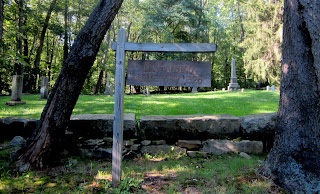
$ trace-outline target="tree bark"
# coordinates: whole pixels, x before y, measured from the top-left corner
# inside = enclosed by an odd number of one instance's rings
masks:
[[[105,51],[103,57],[101,64],[102,62],[102,69],[100,71],[99,76],[97,82],[98,83],[94,86],[93,90],[93,94],[95,95],[98,94],[98,93],[100,90],[103,77],[107,57],[108,53],[109,46],[110,42],[110,28],[108,31],[108,35],[107,35]]]
[[[40,70],[39,66],[41,57],[42,50],[43,48],[44,40],[47,28],[48,28],[49,22],[51,15],[52,12],[55,6],[56,2],[56,0],[52,0],[52,1],[49,8],[45,21],[43,27],[40,37],[40,41],[39,46],[37,49],[36,57],[34,63],[34,67],[37,75],[37,80],[39,77],[40,71]],[[36,82],[37,84],[38,80]]]
[[[69,50],[68,43],[68,11],[69,1],[67,0],[65,0],[65,4],[64,17],[64,44],[63,49],[64,53],[63,58],[63,64],[66,60],[68,55],[68,48]]]
[[[0,55],[2,52],[2,43],[3,41],[2,42],[3,34],[3,29],[4,13],[4,0],[0,0]]]
[[[278,114],[278,126],[274,146],[263,165],[259,168],[258,172],[262,175],[270,178],[276,184],[282,187],[291,193],[320,193],[320,98],[319,94],[320,88],[320,24],[319,20],[320,16],[320,1],[285,0],[284,11],[283,55],[282,67],[279,109]]]
[[[23,50],[22,43],[22,30],[23,12],[24,2],[23,0],[19,0],[18,5],[19,9],[18,26],[18,33],[16,38],[17,44],[18,56],[21,57],[22,57],[23,53],[22,48]],[[16,61],[15,65],[16,67],[16,71],[17,75],[23,75],[23,65],[20,61]]]
[[[91,14],[84,28],[81,30],[69,52],[68,57],[58,77],[44,109],[42,113],[40,121],[32,135],[29,139],[25,147],[21,149],[14,155],[17,160],[16,165],[20,172],[35,168],[41,168],[52,162],[58,156],[62,148],[62,142],[66,128],[73,110],[81,91],[87,75],[94,62],[101,43],[107,30],[110,26],[123,1],[124,0],[101,0]]]

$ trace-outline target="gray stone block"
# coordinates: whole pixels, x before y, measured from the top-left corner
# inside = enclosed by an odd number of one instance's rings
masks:
[[[242,152],[239,154],[239,156],[247,159],[251,159],[252,157],[246,153]]]
[[[267,152],[272,148],[275,135],[277,118],[277,113],[266,113],[262,114],[248,115],[240,117],[241,121],[241,129],[240,127],[241,134],[242,139],[259,140],[263,141],[264,149],[265,152]]]
[[[195,158],[197,156],[197,152],[195,151],[187,151],[187,155],[190,157]]]
[[[200,140],[178,140],[178,142],[176,144],[177,146],[190,149],[197,149],[202,147],[202,144]]]
[[[244,134],[252,135],[261,134],[267,134],[271,133],[273,134],[275,133],[275,129],[277,117],[277,113],[263,113],[265,114],[248,115],[240,117],[241,121],[242,119],[241,126],[241,132]]]
[[[26,142],[26,140],[22,137],[20,136],[16,136],[9,142],[7,147],[10,148],[15,148],[22,147]]]
[[[162,145],[166,144],[166,141],[164,140],[153,140],[152,143],[152,145]]]
[[[151,140],[144,140],[140,142],[142,143],[141,144],[145,146],[150,145],[151,144]]]
[[[100,148],[96,149],[79,149],[80,153],[81,156],[84,157],[100,159],[112,158],[112,148]]]
[[[22,136],[23,138],[27,138],[31,135],[35,128],[37,120],[33,119],[29,119],[16,117],[8,117],[6,118],[0,118],[0,131],[1,135],[0,137],[0,141],[7,140],[5,139],[9,140],[16,136]]]
[[[227,140],[215,140],[211,139],[203,142],[203,151],[208,153],[212,153],[216,155],[220,155],[225,154],[231,152],[237,153],[241,152],[259,154],[257,153],[262,153],[263,149],[263,145],[261,141],[247,141],[247,140],[239,142],[234,142]]]
[[[75,136],[81,137],[85,137],[87,139],[92,139],[108,137],[112,137],[113,131],[113,120],[114,114],[89,114],[87,115],[72,115],[71,117],[70,124],[67,130],[74,132]],[[137,138],[137,123],[135,114],[131,113],[126,113],[128,114],[124,114],[124,124],[123,139],[132,139]]]
[[[149,146],[142,146],[141,151],[142,154],[144,154],[148,153],[152,155],[154,155],[162,153],[172,153],[170,152],[177,153],[185,153],[186,151],[186,149],[185,148],[181,148],[176,146],[166,145],[151,145]]]
[[[181,116],[144,116],[140,117],[140,130],[138,134],[144,139],[156,140],[157,139],[164,139],[170,143],[174,143],[181,139],[188,140],[196,138],[202,140],[213,138],[221,139],[224,138],[235,138],[239,136],[240,126],[240,119],[231,115],[183,115]]]

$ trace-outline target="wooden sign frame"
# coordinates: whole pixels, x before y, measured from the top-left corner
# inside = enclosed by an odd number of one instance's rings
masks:
[[[118,31],[117,43],[113,42],[111,48],[116,51],[116,61],[115,84],[115,92],[114,113],[113,136],[112,165],[112,183],[115,188],[121,181],[122,165],[123,136],[124,105],[124,94],[125,72],[125,52],[128,51],[151,52],[180,52],[203,53],[213,53],[217,50],[217,46],[215,44],[203,43],[198,44],[190,43],[135,43],[125,42],[125,29],[121,27]]]

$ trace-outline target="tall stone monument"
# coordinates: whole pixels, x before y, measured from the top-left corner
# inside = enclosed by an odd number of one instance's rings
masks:
[[[235,59],[232,59],[231,71],[231,75],[230,82],[228,87],[229,91],[237,91],[240,87],[238,83],[237,82],[236,70]]]
[[[11,101],[7,102],[6,105],[12,106],[24,104],[26,103],[23,101],[22,100],[22,96],[23,80],[23,76],[21,75],[13,75],[12,80],[12,88],[11,97]]]

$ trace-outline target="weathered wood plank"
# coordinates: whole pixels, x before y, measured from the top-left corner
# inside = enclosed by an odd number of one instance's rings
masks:
[[[183,61],[159,61],[155,60],[151,61],[145,60],[134,60],[136,61],[128,60],[127,77],[127,85],[142,85],[149,86],[147,85],[160,86],[175,86],[198,87],[211,87],[211,62]]]
[[[138,43],[126,42],[125,45],[125,50],[128,51],[152,52],[182,52],[201,53],[209,53],[214,52],[218,49],[217,48],[216,44],[204,43]],[[116,44],[117,46],[116,42],[113,42],[111,46],[112,49],[115,50],[117,49]]]
[[[124,91],[125,69],[125,52],[124,48],[125,42],[125,32],[124,27],[118,30],[117,46],[116,57],[116,62],[115,85],[115,92],[114,115],[113,138],[112,163],[112,183],[115,188],[120,182],[122,170],[122,158],[123,136],[123,120],[124,114],[123,116],[124,108]]]

